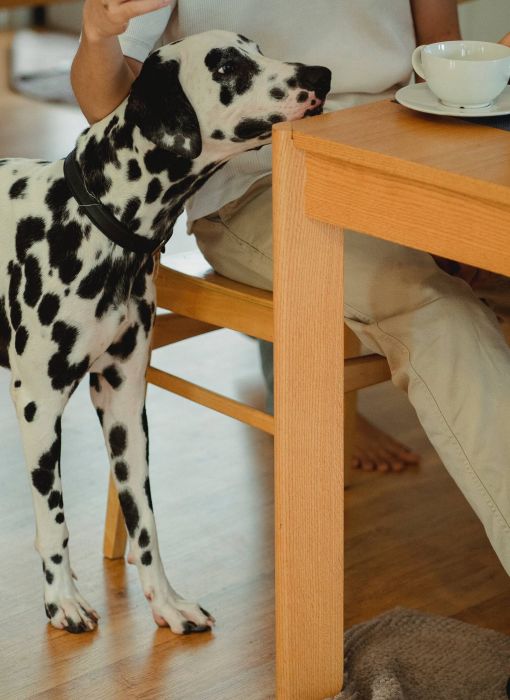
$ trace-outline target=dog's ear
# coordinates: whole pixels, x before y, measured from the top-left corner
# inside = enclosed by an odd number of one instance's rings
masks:
[[[144,63],[140,73],[133,84],[126,108],[126,119],[137,125],[144,137],[161,147],[171,151],[178,156],[194,159],[201,155],[202,143],[198,118],[179,81],[179,62],[175,60],[163,60],[156,51]]]

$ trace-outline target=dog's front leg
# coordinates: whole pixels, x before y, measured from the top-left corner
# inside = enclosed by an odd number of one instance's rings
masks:
[[[19,422],[25,456],[30,475],[36,524],[36,536],[35,545],[42,559],[44,578],[44,598],[46,615],[54,627],[76,633],[94,629],[99,616],[81,595],[75,585],[69,559],[68,539],[69,535],[64,516],[60,467],[61,437],[61,416],[69,396],[53,389],[49,383],[45,383],[39,378],[32,382],[27,378],[28,372],[20,373],[13,366],[13,379],[11,391]],[[23,381],[18,380],[15,376],[24,376]]]
[[[214,618],[197,604],[183,599],[171,586],[166,576],[160,556],[152,504],[148,468],[148,431],[145,410],[145,395],[146,389],[145,374],[148,357],[148,342],[138,336],[139,347],[134,349],[125,358],[125,350],[134,344],[122,339],[94,364],[90,376],[91,396],[102,425],[114,479],[129,536],[129,550],[128,561],[137,567],[145,597],[149,602],[155,622],[160,626],[169,626],[176,634],[185,634],[207,631],[213,626]],[[125,332],[140,336],[144,335],[143,329],[134,325]]]

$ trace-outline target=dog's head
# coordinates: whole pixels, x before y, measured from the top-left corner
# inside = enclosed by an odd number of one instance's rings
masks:
[[[263,56],[258,46],[244,36],[222,31],[211,31],[192,36],[159,49],[150,55],[133,85],[126,109],[126,119],[137,125],[145,138],[179,156],[193,159],[198,157],[206,145],[220,160],[238,153],[270,142],[272,125],[278,122],[299,119],[305,116],[320,113],[330,86],[331,73],[327,68],[296,63],[286,63]]]

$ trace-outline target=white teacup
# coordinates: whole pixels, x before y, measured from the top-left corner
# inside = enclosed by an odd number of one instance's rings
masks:
[[[490,106],[503,91],[510,77],[510,48],[501,44],[479,41],[446,41],[417,47],[412,56],[412,65],[417,74],[426,80],[428,86],[444,105],[452,107],[479,108]]]

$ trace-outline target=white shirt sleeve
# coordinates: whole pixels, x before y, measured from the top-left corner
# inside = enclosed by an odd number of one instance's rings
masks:
[[[158,40],[162,35],[169,21],[174,3],[155,11],[134,18],[130,20],[128,28],[123,34],[119,35],[119,41],[123,54],[127,56],[143,62],[152,50]]]

